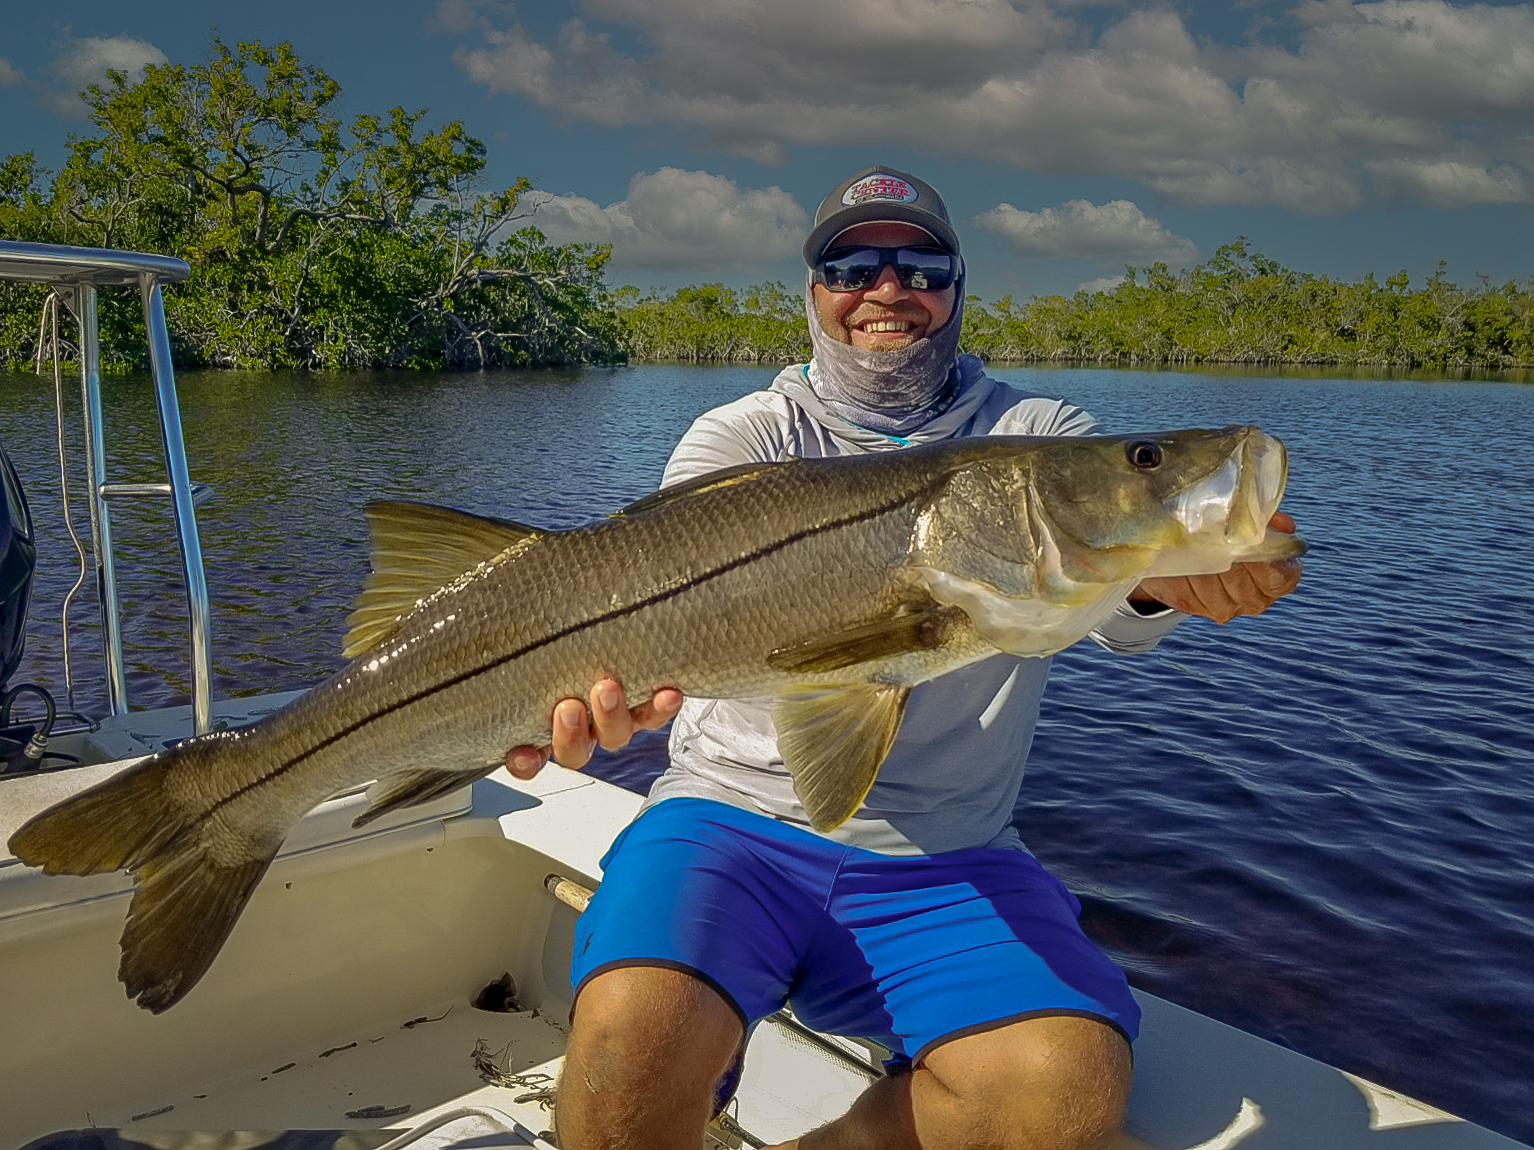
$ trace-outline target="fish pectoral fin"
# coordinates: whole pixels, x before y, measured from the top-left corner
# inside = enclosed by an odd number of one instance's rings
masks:
[[[768,462],[750,462],[719,469],[667,487],[645,496],[614,513],[612,517],[628,516],[656,509],[703,492],[732,486],[762,473],[790,464],[793,460]]]
[[[942,645],[959,613],[955,608],[933,604],[923,609],[893,616],[828,635],[819,635],[805,641],[775,650],[767,658],[768,665],[776,670],[791,673],[826,673],[862,663],[891,658],[914,651],[934,649]]]
[[[420,804],[463,787],[492,773],[501,763],[492,763],[476,770],[456,770],[426,769],[398,772],[376,781],[366,793],[370,804],[363,813],[353,820],[352,827],[362,827],[391,811]]]
[[[435,505],[403,501],[375,501],[365,508],[372,543],[371,568],[350,617],[342,654],[349,658],[362,653],[397,631],[398,623],[421,603],[471,569],[498,556],[510,548],[525,545],[547,533],[538,529],[503,519],[475,515]]]
[[[910,688],[889,683],[866,683],[828,690],[800,690],[775,698],[773,708],[779,752],[792,778],[795,791],[815,830],[823,832],[837,828],[855,813],[867,795],[899,729]]]

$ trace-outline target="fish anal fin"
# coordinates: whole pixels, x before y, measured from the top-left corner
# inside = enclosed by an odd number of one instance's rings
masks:
[[[897,734],[910,688],[888,683],[865,683],[829,690],[799,690],[776,698],[773,709],[779,751],[793,780],[795,791],[809,816],[811,827],[820,832],[833,830],[853,815],[866,797]]]
[[[372,542],[371,568],[349,620],[342,654],[352,658],[394,634],[401,619],[413,612],[418,604],[480,564],[492,560],[510,548],[527,545],[545,533],[535,528],[500,518],[480,516],[430,504],[401,501],[371,502],[365,510]]]
[[[645,496],[616,512],[614,516],[628,516],[653,510],[699,493],[731,486],[772,470],[792,464],[794,459],[784,461],[743,463],[713,471],[673,485]]]
[[[791,673],[826,673],[862,663],[892,658],[918,650],[929,650],[941,646],[959,612],[956,608],[933,605],[925,608],[881,619],[829,635],[818,635],[802,642],[775,650],[766,661],[775,670]]]
[[[491,763],[480,769],[462,770],[422,769],[399,772],[378,780],[366,793],[370,804],[365,811],[353,820],[352,827],[363,827],[385,814],[395,810],[423,803],[463,787],[490,774],[500,763]]]

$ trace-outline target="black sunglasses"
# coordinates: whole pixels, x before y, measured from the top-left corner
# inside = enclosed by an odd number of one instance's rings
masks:
[[[945,289],[954,281],[958,268],[958,259],[951,253],[935,247],[907,247],[891,248],[861,246],[836,249],[825,254],[814,268],[814,279],[835,293],[865,290],[873,285],[886,266],[892,266],[902,287],[911,290],[933,291]]]

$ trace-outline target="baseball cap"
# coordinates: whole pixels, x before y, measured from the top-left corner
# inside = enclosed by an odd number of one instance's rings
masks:
[[[910,223],[931,233],[944,248],[956,255],[960,254],[960,245],[941,196],[931,185],[909,174],[887,167],[878,166],[865,169],[843,181],[821,202],[816,214],[814,227],[805,243],[803,251],[807,266],[814,266],[834,237],[846,229],[864,222],[891,221]]]

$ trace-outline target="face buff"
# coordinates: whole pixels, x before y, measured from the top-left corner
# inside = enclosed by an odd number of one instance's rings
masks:
[[[812,284],[807,277],[805,299],[813,356],[809,371],[809,384],[830,410],[861,427],[895,436],[913,430],[944,412],[958,391],[957,349],[962,326],[963,275],[955,281],[957,290],[954,310],[942,327],[905,348],[883,352],[865,351],[837,341],[824,332],[813,304]]]

